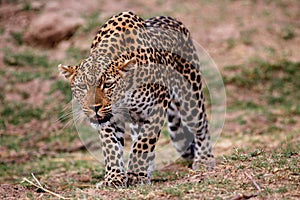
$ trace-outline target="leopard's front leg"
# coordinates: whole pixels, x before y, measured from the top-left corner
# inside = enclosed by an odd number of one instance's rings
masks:
[[[154,151],[156,143],[158,140],[164,121],[164,112],[162,109],[161,112],[159,110],[155,120],[151,120],[149,123],[139,126],[132,127],[132,133],[135,137],[130,154],[128,165],[127,174],[128,182],[127,180],[127,185],[136,185],[140,184],[142,185],[146,184],[150,184],[151,176],[154,169],[154,163],[155,153]]]
[[[101,125],[101,130],[98,130],[102,146],[102,150],[105,162],[105,172],[104,181],[97,184],[97,187],[107,186],[110,187],[126,187],[127,179],[124,167],[123,157],[124,139],[124,131],[123,127],[118,127],[114,122],[113,124]]]

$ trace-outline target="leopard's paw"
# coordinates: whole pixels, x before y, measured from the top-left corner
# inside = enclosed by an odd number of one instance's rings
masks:
[[[146,176],[140,176],[134,173],[132,173],[128,172],[127,175],[127,185],[133,186],[140,185],[150,185],[151,181],[149,180],[151,179]]]
[[[112,177],[105,177],[104,181],[102,181],[96,184],[96,188],[98,189],[107,187],[120,188],[126,188],[127,186],[127,177],[124,175],[116,175]]]

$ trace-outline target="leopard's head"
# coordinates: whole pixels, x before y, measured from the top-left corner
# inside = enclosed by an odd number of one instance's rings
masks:
[[[93,126],[104,123],[110,120],[113,115],[112,112],[112,105],[121,98],[124,93],[125,85],[125,78],[128,71],[134,65],[135,61],[134,59],[122,59],[118,61],[112,61],[102,56],[95,56],[91,55],[76,66],[59,65],[58,68],[61,74],[69,81],[74,98],[78,101],[83,111],[90,120]]]

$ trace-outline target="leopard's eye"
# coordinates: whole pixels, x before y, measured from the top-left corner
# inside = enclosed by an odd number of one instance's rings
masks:
[[[105,82],[104,85],[104,89],[107,88],[111,88],[113,86],[114,82]]]

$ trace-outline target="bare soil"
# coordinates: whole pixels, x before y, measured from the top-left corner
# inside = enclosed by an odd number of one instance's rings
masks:
[[[119,199],[117,198],[156,199],[213,198],[217,196],[227,199],[234,197],[240,192],[250,194],[257,191],[251,180],[245,176],[245,171],[253,177],[258,173],[247,167],[247,161],[227,161],[224,157],[234,154],[237,149],[260,150],[270,154],[278,149],[289,140],[292,132],[292,145],[300,144],[300,119],[298,115],[291,114],[293,125],[283,123],[286,115],[281,114],[282,110],[274,108],[275,119],[271,120],[264,114],[235,109],[227,113],[225,126],[215,148],[218,164],[217,170],[210,172],[191,172],[185,165],[175,163],[158,170],[167,177],[154,176],[154,187],[147,191],[142,189],[102,190],[94,190],[94,184],[100,179],[86,168],[75,167],[71,171],[64,169],[64,163],[88,162],[97,167],[97,161],[82,149],[82,144],[73,128],[72,144],[64,140],[48,138],[63,138],[65,134],[65,127],[73,123],[57,119],[57,104],[70,110],[70,106],[64,101],[65,95],[60,91],[51,91],[52,85],[60,80],[55,70],[59,60],[71,65],[80,61],[70,57],[68,50],[74,47],[79,57],[87,52],[98,27],[110,16],[125,10],[131,10],[145,18],[157,15],[171,15],[182,21],[189,29],[194,39],[209,53],[224,76],[231,75],[236,72],[226,72],[224,68],[234,65],[244,65],[257,58],[264,59],[273,64],[283,59],[293,62],[300,62],[299,46],[300,42],[300,2],[296,0],[272,1],[255,0],[251,1],[202,1],[191,0],[183,1],[175,0],[159,1],[114,0],[90,1],[79,0],[27,1],[5,1],[0,1],[0,105],[0,110],[5,110],[7,102],[21,102],[33,109],[42,108],[47,114],[36,113],[39,117],[18,123],[11,122],[10,116],[13,116],[14,109],[2,121],[4,125],[0,127],[0,139],[16,137],[18,148],[12,148],[7,145],[0,146],[0,162],[8,166],[25,165],[31,162],[38,165],[39,159],[47,157],[54,158],[54,162],[59,163],[59,168],[50,170],[48,176],[40,176],[41,182],[63,195],[79,198]],[[80,26],[68,37],[64,37],[53,46],[26,43],[22,38],[32,27],[32,23],[38,16],[56,13],[71,20],[80,19]],[[282,188],[286,185],[292,185],[283,193],[265,193],[263,197],[255,197],[259,199],[295,199],[300,198],[299,174],[293,174],[285,168],[273,168],[268,171],[261,170],[263,181],[260,186],[275,189]],[[41,199],[54,197],[28,184],[20,183],[23,177],[31,173],[35,169],[26,169],[29,171],[18,174],[4,174],[0,181],[0,199]],[[13,66],[5,60],[9,48],[9,54],[24,52],[29,49],[37,54],[42,53],[53,64],[52,68],[40,68],[36,66]],[[265,102],[261,102],[257,93],[242,90],[234,85],[226,85],[227,97],[227,105],[232,108],[237,102],[252,99],[256,103],[264,107]],[[165,188],[177,187],[189,183],[202,183],[206,180],[228,182],[232,188],[221,185],[217,188],[214,183],[201,190],[183,188],[183,197],[172,191],[161,190]],[[39,76],[28,81],[15,78],[14,72],[34,74],[38,72],[48,77]],[[60,160],[54,156],[60,153],[69,154]],[[299,151],[287,160],[291,161],[299,156]],[[273,132],[271,127],[279,127],[280,131]],[[93,19],[100,24],[93,27]],[[167,172],[173,174],[168,177]],[[271,163],[274,159],[269,157]],[[186,174],[181,177],[181,172]]]

